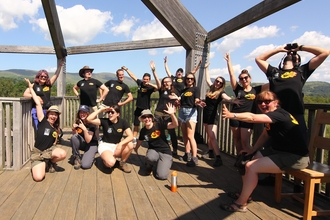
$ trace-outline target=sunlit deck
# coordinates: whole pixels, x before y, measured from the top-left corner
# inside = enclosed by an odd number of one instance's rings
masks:
[[[0,219],[89,219],[213,219],[297,219],[302,217],[303,205],[289,198],[284,198],[280,204],[274,203],[273,186],[258,186],[253,194],[253,202],[249,204],[247,213],[228,213],[219,208],[219,203],[228,203],[232,200],[224,192],[240,190],[241,182],[240,177],[233,167],[234,157],[223,154],[224,165],[217,168],[211,167],[212,161],[200,159],[198,167],[193,168],[187,167],[184,163],[175,157],[172,170],[178,170],[178,193],[170,192],[170,175],[167,181],[156,180],[153,176],[146,176],[142,173],[145,148],[139,150],[140,155],[132,154],[128,160],[133,172],[127,174],[118,169],[111,170],[104,168],[101,161],[97,158],[94,166],[88,170],[74,170],[69,161],[71,150],[68,139],[70,135],[66,134],[60,146],[67,150],[68,154],[67,159],[59,163],[60,167],[64,168],[64,172],[47,173],[44,181],[37,183],[32,180],[30,172],[30,162],[20,171],[0,171]],[[199,154],[207,149],[205,145],[199,145]],[[327,204],[318,198],[317,202],[320,206]],[[288,190],[292,188],[288,183],[283,190]],[[324,217],[318,217],[314,219],[327,219]],[[179,154],[183,154],[181,146]]]

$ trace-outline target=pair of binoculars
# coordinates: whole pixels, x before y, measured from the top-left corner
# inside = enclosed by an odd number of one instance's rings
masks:
[[[296,43],[292,43],[294,44],[287,44],[285,47],[285,49],[290,51],[290,50],[298,48],[298,44]]]

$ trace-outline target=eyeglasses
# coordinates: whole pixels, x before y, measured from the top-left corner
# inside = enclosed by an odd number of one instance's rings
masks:
[[[115,114],[115,111],[108,111],[108,114]]]
[[[244,81],[242,80],[247,80],[249,77],[250,76],[247,76],[243,77],[239,77],[239,80]]]
[[[151,115],[144,115],[140,117],[143,119],[150,118],[154,117]]]
[[[48,76],[41,75],[39,78],[46,79],[48,79]]]
[[[258,101],[256,101],[258,105],[259,103],[259,105],[263,103],[265,103],[267,105],[271,103],[271,102],[275,100],[257,100]]]
[[[217,83],[223,84],[223,82],[219,80],[215,80],[216,84]]]
[[[194,78],[186,78],[186,80],[194,80]]]

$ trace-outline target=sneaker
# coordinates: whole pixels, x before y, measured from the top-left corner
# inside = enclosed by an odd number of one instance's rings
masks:
[[[198,165],[198,158],[196,157],[192,157],[190,161],[188,161],[186,165],[190,167],[196,167],[194,166]]]
[[[79,157],[76,157],[74,161],[74,169],[76,170],[80,169],[81,165],[81,161]]]
[[[222,165],[223,165],[223,163],[221,157],[216,157],[216,158],[213,164],[213,167],[218,167]]]
[[[187,151],[182,158],[182,160],[187,162],[191,161],[191,153],[187,153]]]
[[[131,171],[131,170],[127,164],[126,162],[122,161],[120,161],[119,164],[119,169],[123,170],[122,171],[126,173],[130,173]]]
[[[48,162],[48,172],[51,173],[55,173],[56,171],[57,164],[52,162],[51,161],[50,159]]]
[[[258,185],[270,186],[274,186],[275,184],[275,177],[271,175],[268,176],[263,179],[259,180],[258,181]]]
[[[214,152],[212,151],[208,151],[202,155],[202,158],[206,159],[213,158],[214,158]]]
[[[136,144],[137,142],[137,140],[135,136],[132,141],[133,144]]]

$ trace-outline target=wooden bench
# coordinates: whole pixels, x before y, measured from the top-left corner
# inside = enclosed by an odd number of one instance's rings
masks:
[[[326,125],[330,125],[330,113],[325,112],[322,110],[317,110],[315,119],[311,134],[309,146],[310,165],[306,169],[287,171],[286,173],[304,181],[304,193],[299,196],[297,194],[299,193],[282,193],[282,174],[276,174],[275,187],[275,202],[280,203],[282,196],[291,196],[304,204],[304,208],[303,219],[312,219],[312,216],[330,215],[330,210],[324,210],[314,205],[314,201],[315,185],[322,183],[330,183],[330,167],[329,165],[314,161],[314,158],[316,150],[327,151],[329,154],[330,146],[330,136],[326,137],[325,133],[326,129]]]

